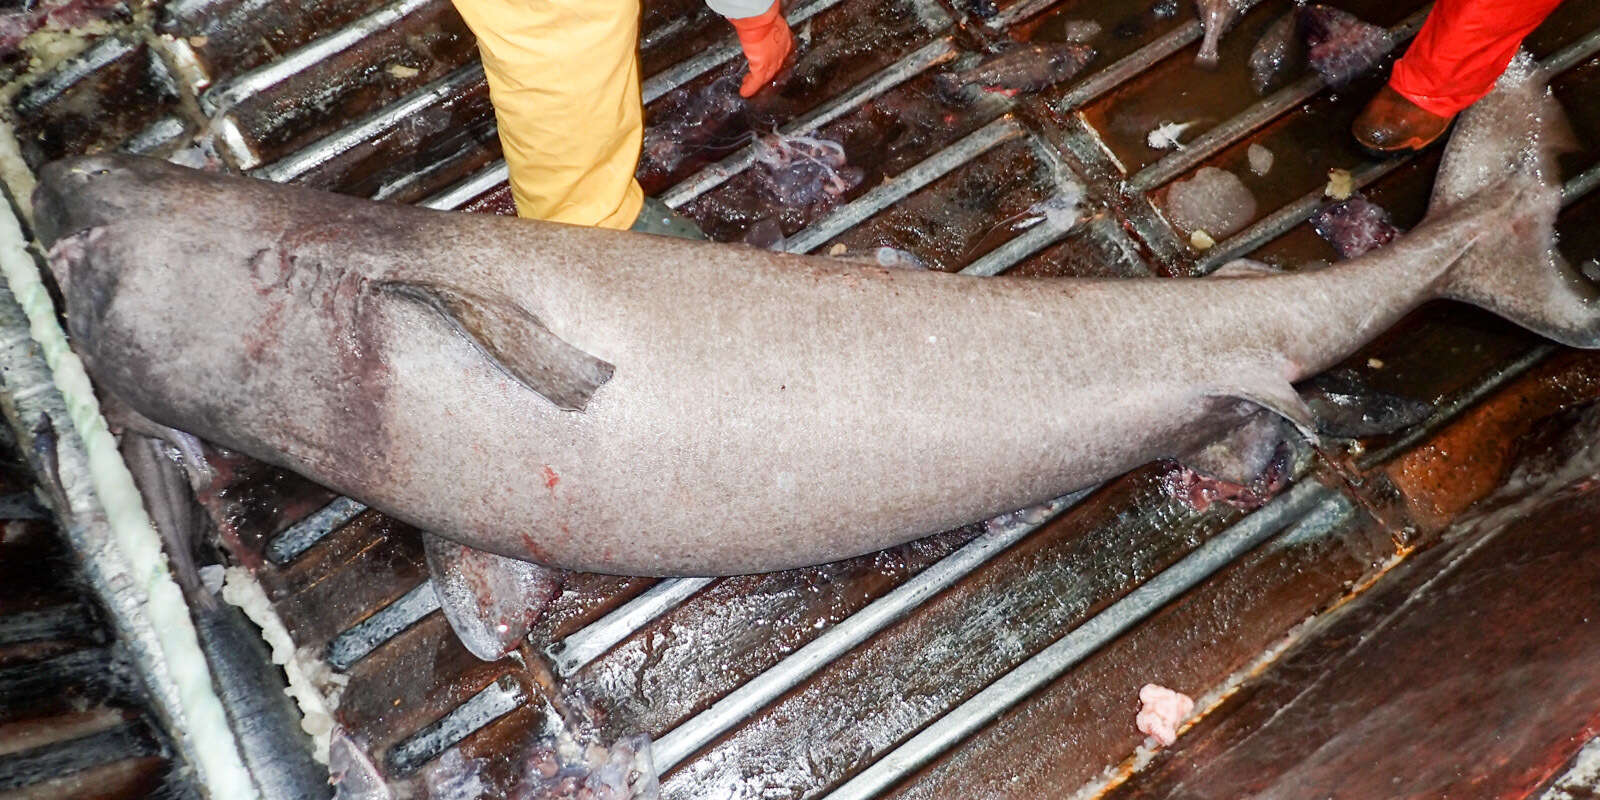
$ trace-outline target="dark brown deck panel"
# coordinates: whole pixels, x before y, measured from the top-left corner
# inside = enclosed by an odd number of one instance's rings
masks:
[[[403,632],[349,669],[350,683],[360,690],[345,693],[336,713],[340,723],[375,756],[378,764],[391,745],[438,719],[513,668],[512,662],[496,664],[479,661],[461,645],[441,614],[435,613]]]
[[[1541,417],[1600,397],[1600,355],[1590,352],[1566,351],[1527,373],[1490,399],[1469,410],[1426,443],[1405,454],[1386,468],[1391,481],[1404,493],[1414,518],[1425,524],[1439,524],[1454,517],[1498,487],[1517,453],[1516,442]]]
[[[1255,686],[1212,715],[1149,768],[1109,795],[1118,798],[1231,798],[1279,793],[1323,797],[1525,797],[1550,778],[1600,726],[1600,672],[1592,669],[1600,650],[1600,630],[1591,621],[1600,598],[1600,492],[1589,478],[1533,506],[1463,536],[1455,546],[1420,559],[1324,624],[1317,634],[1294,649]]]

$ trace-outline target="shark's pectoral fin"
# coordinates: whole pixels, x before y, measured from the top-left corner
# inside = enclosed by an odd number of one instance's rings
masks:
[[[383,284],[384,290],[433,308],[487,355],[510,376],[564,410],[583,411],[595,392],[613,375],[614,365],[576,347],[550,331],[539,319],[515,304],[482,297],[441,286],[396,281]]]
[[[559,591],[564,575],[562,571],[473,549],[432,534],[423,533],[424,549],[435,592],[446,618],[465,647],[477,657],[486,661],[498,660],[516,648]]]
[[[1307,440],[1313,443],[1318,442],[1317,427],[1314,415],[1301,397],[1286,380],[1281,377],[1255,381],[1235,386],[1220,388],[1211,394],[1221,397],[1235,397],[1252,403],[1276,414],[1294,425]]]

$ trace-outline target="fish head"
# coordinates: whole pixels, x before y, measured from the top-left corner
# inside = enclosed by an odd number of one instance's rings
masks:
[[[1048,59],[1049,71],[1054,80],[1066,80],[1075,75],[1093,59],[1096,51],[1091,47],[1086,45],[1073,43],[1061,46],[1053,49]]]
[[[69,296],[74,284],[82,288],[96,287],[96,296],[117,284],[119,275],[90,276],[96,269],[108,269],[109,261],[88,257],[93,245],[102,239],[108,227],[128,219],[171,219],[163,211],[166,194],[151,190],[173,172],[193,172],[152,159],[116,154],[97,154],[53,161],[41,168],[32,198],[34,234],[47,250],[49,268],[63,294]]]
[[[97,154],[53,161],[41,168],[33,197],[35,232],[41,242],[48,248],[64,238],[132,216],[153,214],[150,187],[175,170],[184,169],[151,159],[117,154]]]

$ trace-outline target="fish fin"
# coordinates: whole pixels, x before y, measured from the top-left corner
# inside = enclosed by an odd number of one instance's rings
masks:
[[[396,281],[382,284],[386,290],[434,309],[478,347],[510,376],[564,410],[583,411],[595,392],[610,379],[614,372],[613,365],[574,346],[553,333],[536,317],[513,303],[489,299],[434,284],[427,285]]]
[[[1284,274],[1282,270],[1260,261],[1244,258],[1240,258],[1229,261],[1207,275],[1207,277],[1224,278],[1253,278]]]
[[[1434,405],[1426,401],[1383,391],[1372,386],[1357,373],[1349,369],[1337,369],[1318,375],[1302,383],[1299,392],[1314,414],[1319,432],[1341,438],[1352,438],[1388,434],[1421,423],[1433,413]]]
[[[1280,378],[1252,382],[1249,386],[1241,385],[1225,388],[1212,393],[1216,396],[1235,397],[1249,402],[1273,413],[1294,425],[1304,437],[1314,444],[1318,441],[1317,428],[1314,415],[1286,379]]]
[[[517,647],[559,591],[564,575],[562,571],[470,548],[430,533],[423,533],[424,550],[436,595],[446,618],[464,646],[477,657],[486,661],[499,660]]]
[[[1545,337],[1576,348],[1600,348],[1600,287],[1577,271],[1556,251],[1554,224],[1562,202],[1556,158],[1571,141],[1565,115],[1548,92],[1544,77],[1524,53],[1507,71],[1496,90],[1462,114],[1444,154],[1424,225],[1442,220],[1465,224],[1476,235],[1436,287],[1438,295],[1479,306]]]
[[[125,434],[119,444],[119,449],[140,493],[149,516],[167,550],[168,562],[177,583],[188,599],[203,608],[213,608],[217,600],[204,588],[195,558],[195,551],[204,533],[205,522],[194,496],[189,477],[183,465],[169,456],[162,440],[131,432]]]
[[[1252,414],[1240,425],[1218,439],[1179,457],[1180,462],[1195,472],[1211,478],[1242,486],[1250,485],[1267,472],[1280,448],[1287,439],[1283,418],[1273,413],[1257,412]]]

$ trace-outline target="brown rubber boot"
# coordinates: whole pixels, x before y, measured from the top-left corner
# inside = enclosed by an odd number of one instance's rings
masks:
[[[1372,152],[1386,155],[1421,150],[1440,138],[1449,127],[1454,117],[1439,116],[1421,108],[1386,83],[1360,114],[1352,126],[1354,137],[1361,146]]]

